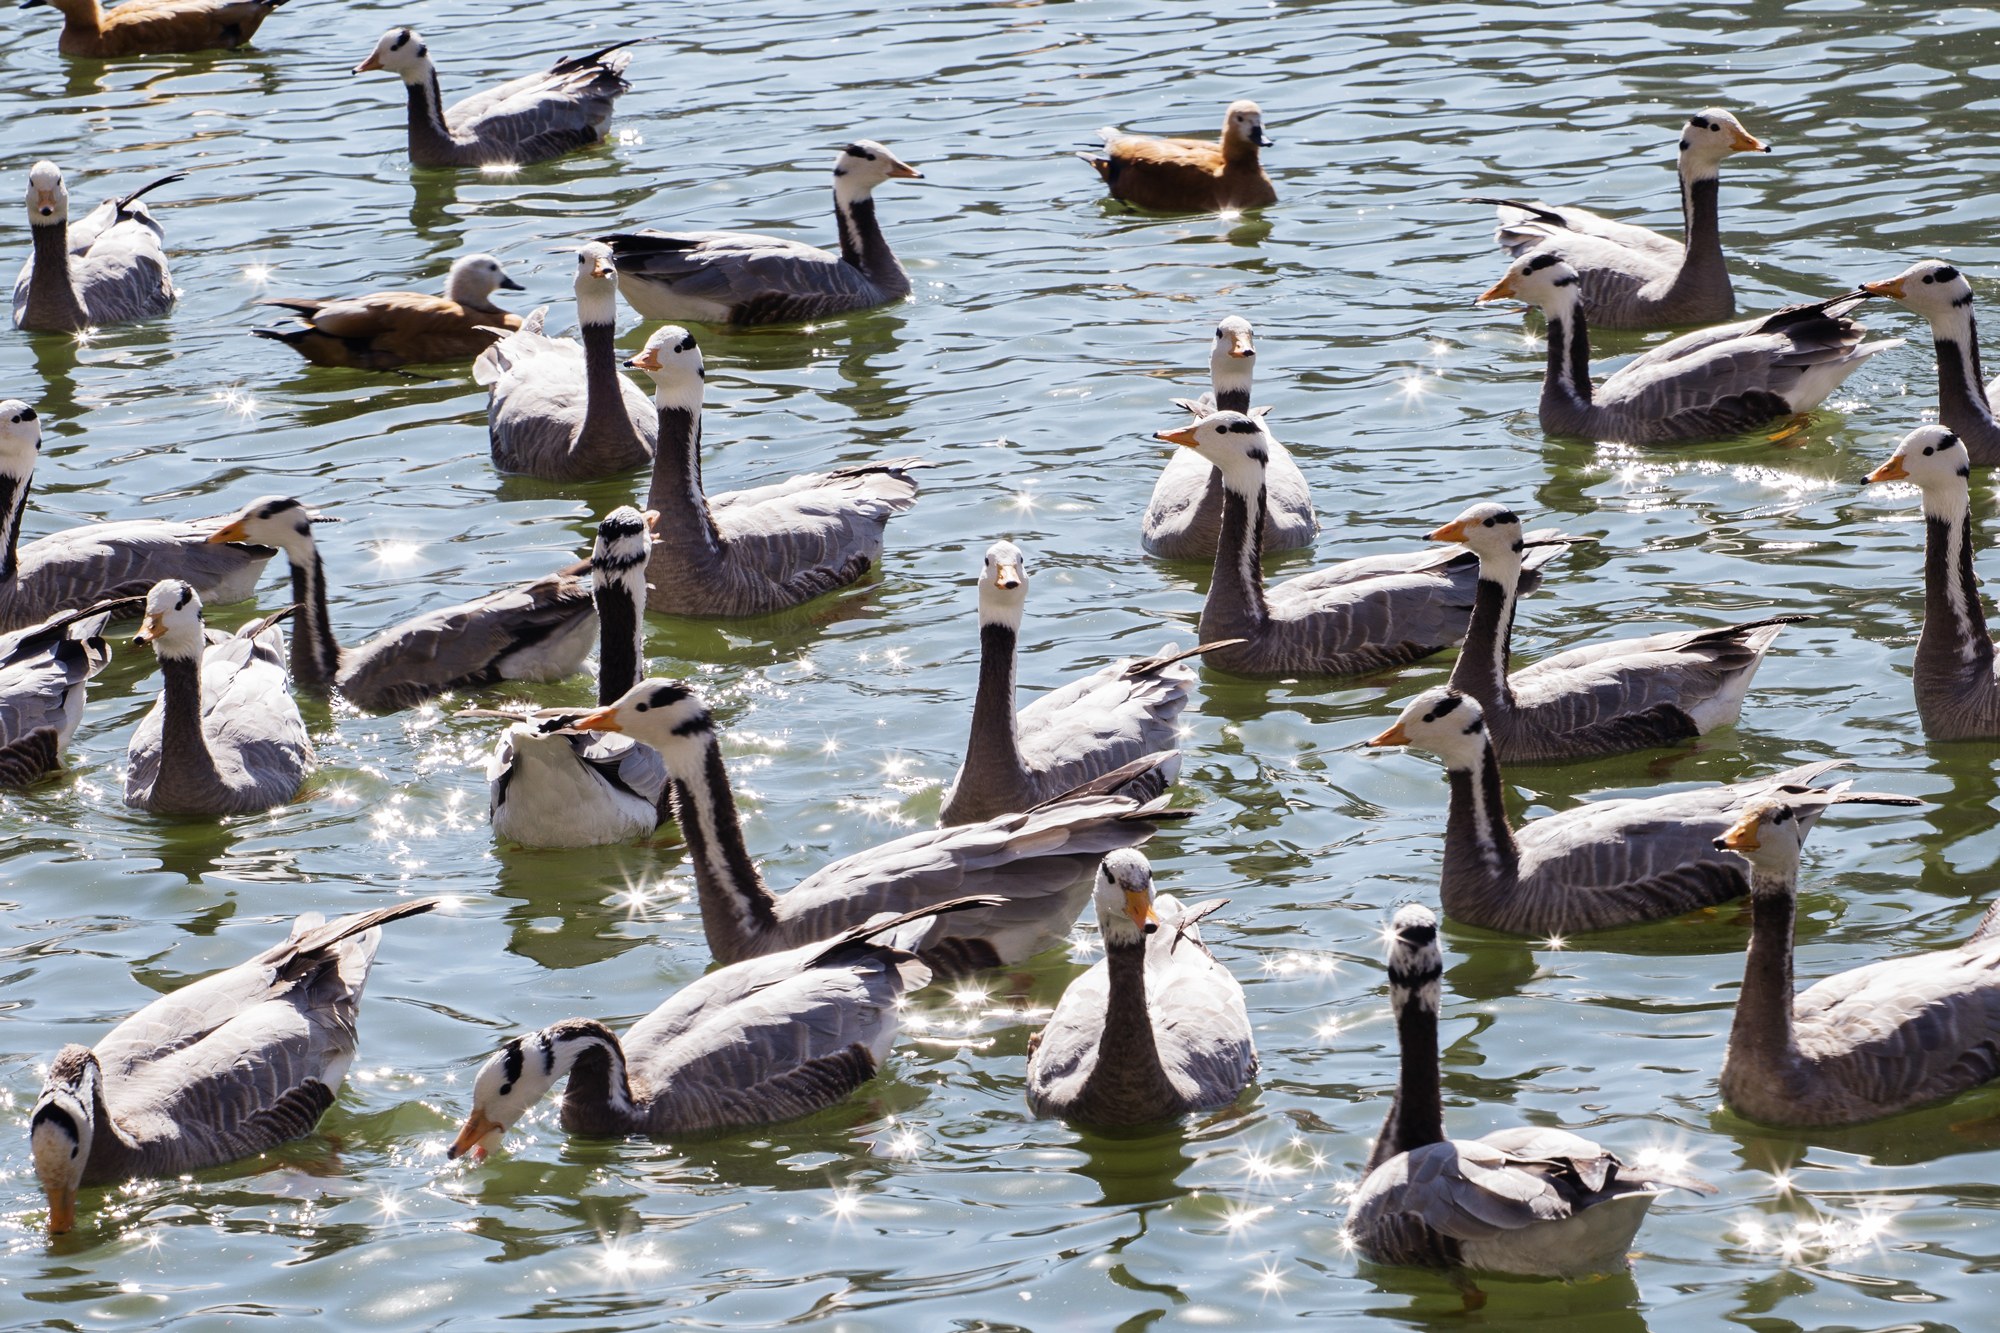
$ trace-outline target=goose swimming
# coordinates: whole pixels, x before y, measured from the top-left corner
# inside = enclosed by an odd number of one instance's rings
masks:
[[[250,330],[256,336],[279,341],[317,365],[377,370],[473,359],[523,324],[522,318],[491,303],[497,289],[523,290],[496,258],[487,254],[470,254],[453,262],[441,297],[406,291],[377,292],[353,297],[323,299],[272,298],[258,302],[293,311],[298,324]]]
[[[2000,465],[2000,422],[1993,413],[1991,387],[1983,380],[1971,285],[1957,267],[1934,260],[1923,260],[1890,279],[1860,284],[1863,291],[1896,300],[1926,318],[1932,331],[1936,356],[1940,423],[1960,437],[1974,466]]]
[[[110,661],[110,650],[101,636],[112,612],[124,608],[124,603],[108,602],[58,614],[38,625],[0,636],[0,787],[19,788],[30,784],[60,767],[62,753],[81,722],[87,682]]]
[[[177,299],[164,249],[164,230],[140,199],[152,190],[185,179],[184,171],[163,176],[122,197],[106,200],[73,227],[69,223],[69,194],[56,164],[41,160],[30,169],[27,196],[33,251],[17,279],[13,296],[14,327],[33,332],[77,332],[166,315]]]

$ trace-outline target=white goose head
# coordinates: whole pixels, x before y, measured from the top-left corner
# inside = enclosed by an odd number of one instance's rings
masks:
[[[407,27],[393,29],[384,34],[373,51],[353,68],[354,74],[380,69],[397,73],[406,84],[422,83],[428,79],[433,68],[425,42],[415,30]]]
[[[507,1042],[482,1066],[474,1081],[471,1111],[447,1154],[452,1160],[471,1152],[476,1161],[499,1144],[501,1137],[550,1091],[554,1084],[569,1073],[582,1053],[594,1047],[608,1047],[614,1040],[601,1025],[584,1019],[561,1023]]]
[[[1393,1008],[1400,1012],[1413,997],[1435,1013],[1440,1003],[1440,983],[1443,967],[1436,914],[1429,908],[1417,903],[1408,903],[1398,908],[1386,932],[1387,962]]]
[[[1907,433],[1890,458],[1867,476],[1869,483],[1908,480],[1921,488],[1925,511],[1943,518],[1958,518],[1969,502],[1970,457],[1961,440],[1950,430],[1938,424],[1927,424]]]
[[[1973,293],[1970,283],[1957,267],[1938,260],[1921,260],[1891,279],[1861,284],[1862,290],[1897,301],[1927,318],[1933,324],[1970,321]]]
[[[1436,687],[1422,693],[1403,709],[1395,724],[1366,743],[1372,747],[1409,746],[1435,753],[1452,770],[1477,769],[1487,748],[1482,709],[1474,699],[1448,687]]]
[[[1002,540],[989,547],[985,555],[979,583],[979,608],[981,625],[994,624],[1018,630],[1022,622],[1028,582],[1024,555],[1014,543]]]
[[[1138,850],[1127,848],[1108,853],[1100,864],[1094,884],[1093,898],[1102,938],[1107,946],[1127,946],[1138,943],[1157,931],[1160,923],[1155,908],[1156,891],[1149,862]]]
[[[625,734],[659,751],[676,776],[698,771],[712,742],[713,720],[702,697],[685,683],[659,678],[646,678],[613,703],[578,720],[577,729]]]
[[[1453,520],[1428,533],[1429,540],[1460,543],[1473,551],[1480,559],[1482,565],[1503,568],[1520,563],[1525,544],[1519,516],[1505,504],[1485,502],[1469,507]]]
[[[66,222],[68,217],[69,197],[61,172],[54,162],[43,160],[34,164],[29,173],[26,200],[31,222],[33,226],[48,226]]]
[[[1248,391],[1253,380],[1256,351],[1252,326],[1248,320],[1239,316],[1227,316],[1216,327],[1211,352],[1210,365],[1213,388],[1218,395],[1233,389]]]
[[[879,142],[864,139],[852,142],[842,150],[833,168],[836,197],[845,203],[868,197],[876,186],[889,178],[922,179],[922,172],[901,160]]]
[[[50,1064],[45,1084],[30,1119],[31,1161],[49,1206],[48,1230],[55,1235],[70,1231],[74,1224],[76,1199],[98,1127],[96,1123],[97,1087],[100,1074],[95,1056],[86,1048],[74,1044],[64,1047]]]
[[[1745,130],[1734,114],[1725,109],[1712,107],[1693,114],[1684,127],[1679,146],[1680,157],[1689,167],[1695,177],[1713,177],[1724,158],[1739,152],[1770,152],[1770,147]]]
[[[1261,109],[1254,101],[1239,100],[1230,104],[1226,110],[1222,138],[1261,147],[1274,145],[1274,141],[1265,132]]]
[[[592,240],[577,249],[577,266],[574,289],[578,304],[580,323],[587,325],[614,325],[616,321],[617,274],[610,245]]]
[[[284,552],[291,562],[303,565],[310,564],[317,549],[311,530],[313,525],[334,520],[310,510],[297,498],[273,495],[260,498],[249,503],[206,540],[211,544],[244,543],[274,547]]]
[[[490,307],[492,294],[499,289],[524,290],[522,285],[506,273],[500,261],[490,254],[478,253],[461,257],[453,263],[447,277],[444,290],[445,298],[463,305],[475,307]]]
[[[651,526],[658,516],[628,505],[616,508],[601,520],[590,558],[594,586],[600,590],[620,584],[643,606],[646,592],[646,569],[652,542]]]
[[[646,371],[655,381],[655,402],[657,407],[678,409],[698,413],[702,404],[705,375],[704,359],[694,336],[682,326],[668,324],[654,331],[640,353],[625,362],[625,366]]]
[[[38,459],[42,433],[40,420],[35,409],[24,401],[9,399],[0,402],[0,474],[22,483],[32,476]]]
[[[179,580],[166,580],[155,584],[147,594],[144,616],[133,640],[135,644],[151,643],[159,659],[200,659],[205,647],[201,600],[191,585]]]
[[[1818,811],[1802,809],[1782,799],[1769,799],[1753,803],[1727,831],[1713,841],[1716,848],[1736,852],[1750,862],[1753,873],[1752,892],[1795,894],[1802,845]]]
[[[1272,441],[1263,423],[1256,417],[1232,411],[1221,411],[1181,428],[1157,432],[1155,438],[1193,449],[1220,471],[1226,486],[1243,496],[1254,496],[1263,484],[1266,467],[1272,454]]]
[[[1549,318],[1563,318],[1578,304],[1580,290],[1578,274],[1571,266],[1551,253],[1534,252],[1514,262],[1500,280],[1477,298],[1481,302],[1509,299],[1521,300],[1539,306]]]

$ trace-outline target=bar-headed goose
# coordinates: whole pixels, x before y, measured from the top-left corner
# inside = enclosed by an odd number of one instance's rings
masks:
[[[1466,551],[1419,551],[1351,560],[1265,588],[1261,567],[1262,519],[1268,508],[1265,475],[1271,441],[1260,419],[1224,410],[1187,427],[1158,433],[1157,438],[1194,450],[1221,472],[1225,491],[1223,515],[1210,588],[1199,620],[1198,635],[1205,643],[1240,640],[1204,653],[1206,665],[1243,676],[1264,678],[1357,673],[1410,663],[1457,643],[1465,636],[1475,598],[1478,559]],[[1560,548],[1552,546],[1530,554],[1523,589],[1539,586],[1539,568]]]
[[[1175,898],[1156,895],[1150,864],[1141,853],[1127,848],[1104,857],[1093,894],[1106,956],[1068,986],[1047,1024],[1030,1040],[1026,1092],[1034,1113],[1098,1125],[1142,1125],[1232,1104],[1257,1074],[1258,1058],[1242,986],[1201,941],[1198,923],[1227,900],[1186,910]]]
[[[152,589],[135,643],[151,643],[164,676],[161,695],[136,729],[128,745],[125,804],[159,814],[210,816],[261,812],[293,800],[317,764],[312,746],[292,694],[284,665],[283,637],[271,616],[211,642],[204,632],[201,601],[192,587],[180,581],[163,581]]]
[[[616,98],[630,88],[623,74],[633,55],[626,48],[642,38],[616,43],[581,56],[565,57],[546,69],[472,95],[444,108],[437,73],[424,40],[411,28],[395,28],[384,34],[373,52],[353,67],[355,73],[388,69],[404,81],[408,99],[408,145],[411,162],[418,167],[516,166],[547,160],[603,141]]]
[[[65,17],[58,48],[63,55],[99,58],[237,48],[251,40],[263,21],[286,0],[124,0],[108,11],[96,0],[22,0],[22,9],[47,4]]]
[[[1621,1271],[1629,1265],[1628,1250],[1654,1199],[1673,1187],[1712,1195],[1714,1186],[1674,1169],[1630,1165],[1596,1143],[1555,1127],[1527,1126],[1499,1130],[1474,1140],[1449,1140],[1444,1131],[1438,1037],[1442,964],[1435,914],[1419,904],[1399,907],[1389,931],[1388,977],[1400,1055],[1397,1088],[1349,1211],[1344,1234],[1364,1256],[1377,1263],[1562,1278]]]
[[[168,313],[177,298],[163,245],[164,231],[139,198],[155,188],[184,179],[185,173],[173,173],[155,180],[122,197],[106,200],[72,227],[69,221],[69,195],[57,165],[41,160],[30,169],[27,196],[33,250],[17,279],[13,296],[13,321],[16,328],[37,332],[73,332],[156,317]]]
[[[2000,1076],[2000,916],[1990,909],[1970,938],[1955,948],[1893,958],[1829,976],[1794,995],[1793,952],[1800,846],[1819,794],[1798,794],[1755,804],[1716,843],[1744,857],[1750,866],[1752,930],[1719,1088],[1730,1109],[1753,1120],[1776,1125],[1843,1125],[1875,1120],[1955,1095]],[[1918,799],[1879,797],[1876,803],[1915,806]]]
[[[578,249],[576,287],[581,343],[544,334],[547,307],[538,308],[514,331],[479,354],[473,365],[473,379],[488,388],[489,443],[494,464],[501,470],[553,481],[591,480],[628,472],[652,461],[658,419],[648,394],[620,373],[615,349],[616,285],[608,247],[594,241]]]
[[[311,527],[324,519],[292,497],[268,496],[248,504],[210,541],[263,541],[286,552],[290,567],[292,600],[300,609],[291,648],[292,675],[299,687],[323,693],[335,689],[354,706],[373,712],[399,711],[448,691],[483,687],[504,680],[549,681],[562,679],[580,670],[598,633],[590,586],[573,568],[410,618],[349,649],[340,645],[332,630],[323,563]]]
[[[579,729],[625,733],[659,750],[671,775],[674,807],[687,842],[707,941],[717,962],[731,963],[822,939],[886,912],[910,911],[966,894],[997,894],[1003,904],[956,914],[938,924],[918,950],[930,964],[957,971],[1017,962],[1063,941],[1089,893],[1093,869],[1105,853],[1146,842],[1162,821],[1183,817],[1160,800],[1145,804],[1117,795],[1074,795],[982,823],[925,831],[852,855],[821,869],[787,893],[775,894],[766,885],[745,843],[712,718],[702,698],[683,683],[648,678],[611,706],[578,720]]]
[[[611,246],[625,299],[646,318],[721,324],[750,325],[805,321],[901,301],[910,295],[912,285],[880,229],[871,192],[886,179],[920,179],[922,174],[875,141],[859,140],[843,149],[833,168],[835,213],[840,248],[838,254],[796,241],[753,233],[637,231],[598,238]]]
[[[1770,147],[1746,131],[1731,111],[1710,107],[1689,117],[1679,143],[1678,170],[1683,211],[1683,241],[1676,241],[1642,226],[1610,220],[1590,210],[1506,199],[1474,199],[1497,205],[1500,221],[1495,242],[1514,259],[1543,252],[1558,257],[1575,269],[1591,322],[1600,328],[1645,330],[1703,325],[1727,319],[1734,313],[1734,295],[1718,227],[1719,168],[1724,159],[1738,152],[1768,153]]]
[[[1993,413],[1991,387],[1983,380],[1971,285],[1957,267],[1934,260],[1923,260],[1890,279],[1862,284],[1862,290],[1896,300],[1925,317],[1931,326],[1936,352],[1940,422],[1960,437],[1974,466],[2000,465],[2000,422]]]
[[[1038,698],[1017,713],[1015,705],[1017,645],[1028,581],[1025,559],[1014,543],[1001,541],[988,549],[979,581],[980,673],[964,760],[943,798],[940,823],[965,824],[1027,809],[1143,759],[1114,790],[1144,802],[1170,787],[1180,768],[1177,719],[1187,702],[1195,676],[1180,662],[1202,650],[1177,651],[1170,646],[1154,658],[1121,660]]]
[[[1445,914],[1460,923],[1516,935],[1555,936],[1641,924],[1673,917],[1740,897],[1749,886],[1741,860],[1717,849],[1713,842],[1755,800],[1810,790],[1809,784],[1846,761],[1819,761],[1760,778],[1649,797],[1591,801],[1513,829],[1508,820],[1501,769],[1487,738],[1478,701],[1441,686],[1419,695],[1369,746],[1412,746],[1434,753],[1444,762],[1450,790],[1440,881]],[[1842,783],[1826,790],[1828,802],[1874,800]]]
[[[1806,412],[1819,405],[1870,356],[1902,344],[1900,339],[1863,342],[1866,330],[1846,315],[1869,294],[1858,292],[1792,306],[1752,319],[1689,333],[1641,353],[1598,384],[1591,381],[1587,320],[1575,270],[1554,254],[1538,252],[1517,261],[1479,300],[1520,299],[1540,307],[1547,320],[1548,355],[1539,408],[1540,425],[1547,433],[1635,444],[1681,443],[1726,438]]]
[[[491,303],[497,289],[522,290],[522,285],[506,273],[499,260],[485,253],[461,256],[451,267],[442,297],[407,291],[390,291],[326,300],[277,298],[258,302],[292,311],[299,321],[296,325],[252,329],[254,335],[282,342],[314,364],[377,370],[474,358],[523,323],[522,318]]]
[[[177,578],[192,584],[210,605],[242,601],[253,594],[259,576],[275,551],[268,547],[211,543],[219,520],[184,523],[145,519],[81,525],[20,545],[20,536],[43,433],[38,414],[24,402],[8,399],[0,406],[0,632],[26,628],[57,614],[107,600],[142,598],[161,579]]]
[[[936,917],[998,901],[974,898],[942,903],[852,927],[827,939],[718,968],[684,987],[620,1037],[596,1019],[569,1019],[509,1041],[486,1062],[474,1079],[471,1110],[447,1155],[483,1158],[557,1082],[568,1079],[560,1110],[561,1125],[569,1134],[669,1136],[783,1122],[833,1106],[871,1079],[886,1059],[899,1031],[904,998],[929,983],[932,972],[913,950]]]
[[[2000,739],[2000,677],[1977,588],[1971,527],[1970,460],[1962,440],[1943,426],[1925,425],[1906,435],[1892,457],[1868,475],[1868,482],[1909,481],[1920,487],[1926,534],[1924,571],[1925,609],[1913,666],[1914,693],[1924,733],[1935,740]]]
[[[1587,758],[1674,744],[1736,721],[1756,669],[1784,625],[1811,617],[1788,615],[1709,630],[1669,632],[1572,649],[1509,673],[1519,577],[1527,544],[1518,517],[1503,504],[1478,503],[1430,534],[1431,540],[1464,545],[1479,558],[1479,580],[1471,624],[1448,684],[1481,703],[1489,744],[1502,762],[1531,762]]]
[[[81,721],[87,681],[109,661],[109,649],[100,635],[117,603],[101,603],[81,610],[62,612],[39,625],[0,636],[0,787],[22,787],[59,768],[62,752]]]
[[[1173,451],[1155,486],[1142,521],[1142,545],[1148,553],[1165,559],[1212,561],[1219,543],[1224,489],[1220,472],[1193,452]],[[1265,410],[1250,406],[1255,350],[1251,323],[1238,316],[1229,316],[1218,324],[1210,353],[1212,389],[1195,400],[1175,399],[1197,421],[1224,409],[1263,418]],[[1267,508],[1263,529],[1263,549],[1268,552],[1310,547],[1319,527],[1305,478],[1284,446],[1272,438],[1266,470]]]
[[[315,912],[297,918],[287,939],[242,963],[156,998],[90,1048],[69,1044],[54,1057],[29,1124],[32,1162],[49,1204],[49,1231],[59,1233],[72,1229],[79,1189],[145,1177],[171,1177],[248,1158],[310,1133],[335,1097],[355,1054],[359,1005],[385,923],[433,910],[439,899],[403,903],[326,922]]]
[[[769,485],[712,496],[703,491],[700,446],[705,371],[699,346],[685,329],[670,324],[654,331],[641,354],[626,363],[654,377],[659,434],[646,506],[660,516],[651,566],[648,608],[664,614],[746,618],[793,607],[860,581],[880,563],[886,522],[915,504],[917,485],[909,473],[919,460],[901,459],[800,475]]]
[[[1274,144],[1264,131],[1262,112],[1255,102],[1241,99],[1228,105],[1218,141],[1149,137],[1106,126],[1097,131],[1106,144],[1104,155],[1077,154],[1098,172],[1112,197],[1142,209],[1160,212],[1207,212],[1264,208],[1277,202],[1276,190],[1260,165],[1260,149]]]

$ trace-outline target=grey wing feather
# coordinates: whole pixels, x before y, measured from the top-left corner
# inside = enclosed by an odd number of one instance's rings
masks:
[[[639,309],[662,316],[751,324],[805,320],[881,304],[895,296],[833,252],[784,238],[733,232],[666,232],[647,230],[600,237],[613,248],[622,288]],[[648,301],[646,288],[657,294]]]
[[[101,600],[143,596],[155,582],[177,578],[192,584],[207,605],[246,600],[275,550],[267,547],[206,541],[218,524],[135,520],[82,526],[43,537],[20,548],[18,576],[0,592],[0,630],[19,629],[61,611],[79,609]]]
[[[521,161],[537,161],[600,141],[617,97],[630,87],[622,75],[631,58],[631,52],[612,47],[590,55],[562,60],[547,69],[466,97],[446,110],[444,116],[453,138],[512,153]]]
[[[1876,1115],[1944,1097],[1992,1080],[2000,1071],[2000,945],[1987,941],[1954,949],[1887,960],[1826,978],[1799,994],[1794,1003],[1795,1029],[1800,1051],[1821,1078],[1836,1086],[1842,1101],[1859,1102]]]
[[[657,414],[651,400],[631,380],[618,375],[621,400],[631,427],[629,437],[603,441],[584,438],[588,400],[584,347],[571,338],[549,338],[544,332],[546,306],[529,313],[522,326],[483,351],[474,363],[474,379],[489,388],[488,421],[492,459],[499,469],[549,480],[588,480],[628,471],[648,464],[657,441]]]

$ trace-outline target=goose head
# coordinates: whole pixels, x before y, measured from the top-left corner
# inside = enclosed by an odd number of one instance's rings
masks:
[[[1247,393],[1252,383],[1256,351],[1252,326],[1248,320],[1238,316],[1229,316],[1220,321],[1215,330],[1210,359],[1211,378],[1215,393],[1219,395],[1231,390],[1240,390]]]
[[[1443,967],[1436,914],[1429,908],[1417,903],[1407,903],[1398,908],[1385,932],[1387,961],[1393,1007],[1400,1012],[1413,997],[1435,1012],[1440,1002],[1440,983]]]
[[[1946,518],[1956,518],[1968,504],[1970,461],[1965,445],[1954,433],[1939,424],[1926,424],[1906,434],[1891,457],[1867,475],[1867,482],[1911,481],[1921,488],[1925,511]]]
[[[1521,521],[1516,513],[1504,504],[1485,502],[1471,506],[1450,522],[1428,533],[1428,540],[1463,544],[1480,558],[1482,566],[1504,568],[1510,563],[1518,567],[1526,544],[1523,538]]]
[[[1273,146],[1275,142],[1265,133],[1261,109],[1253,100],[1238,100],[1227,106],[1222,136],[1224,140],[1253,145],[1258,147]]]
[[[1393,726],[1367,741],[1369,747],[1409,746],[1435,753],[1453,770],[1477,769],[1487,748],[1482,709],[1474,699],[1448,687],[1436,687],[1420,694],[1406,706]]]
[[[147,595],[142,623],[132,639],[135,644],[151,643],[159,658],[200,659],[205,647],[201,600],[191,585],[179,580],[165,580],[155,584]]]
[[[1750,862],[1753,893],[1795,893],[1802,844],[1824,803],[1823,799],[1807,810],[1780,798],[1754,802],[1729,829],[1713,841],[1716,849],[1734,851]]]
[[[669,324],[655,330],[640,353],[623,363],[628,367],[645,371],[655,380],[655,405],[661,409],[673,408],[698,413],[701,407],[705,380],[705,364],[697,341],[686,328]]]
[[[524,290],[522,285],[506,273],[500,261],[490,254],[478,253],[461,257],[453,263],[447,277],[444,293],[446,299],[471,307],[490,307],[492,294],[499,289]]]
[[[982,625],[992,624],[1018,630],[1021,624],[1028,583],[1024,555],[1014,543],[1002,540],[989,547],[985,555],[978,586],[980,621]]]
[[[620,583],[643,605],[646,591],[645,575],[652,542],[652,525],[657,519],[657,513],[644,513],[630,505],[617,507],[600,521],[590,560],[594,585],[600,589]]]
[[[658,751],[676,777],[700,773],[713,738],[714,723],[704,700],[687,684],[662,678],[647,678],[609,705],[579,719],[575,725],[580,730],[626,734]]]
[[[882,144],[872,140],[855,140],[842,150],[833,168],[835,192],[838,199],[849,202],[868,197],[877,185],[891,178],[922,179],[922,172],[898,158]]]
[[[1723,159],[1738,152],[1770,152],[1770,147],[1745,130],[1734,114],[1725,109],[1712,107],[1693,114],[1685,125],[1679,145],[1680,158],[1697,177],[1713,177]]]
[[[613,325],[616,321],[617,274],[611,247],[601,242],[593,241],[580,246],[577,251],[577,266],[574,288],[578,304],[580,323],[587,325]]]
[[[60,169],[52,162],[44,160],[34,164],[29,173],[26,200],[32,226],[46,226],[66,222],[68,217],[69,197]]]
[[[1264,482],[1265,469],[1272,454],[1272,441],[1263,423],[1256,416],[1223,410],[1181,428],[1157,432],[1155,438],[1194,450],[1219,470],[1227,487],[1246,497],[1254,497]]]
[[[37,463],[42,435],[40,420],[35,409],[24,401],[11,399],[0,401],[0,474],[22,483],[31,477]]]
[[[1921,260],[1890,279],[1860,284],[1863,291],[1896,300],[1934,323],[1969,321],[1973,298],[1971,285],[1959,268],[1938,260]]]
[[[471,1111],[447,1153],[450,1160],[471,1153],[477,1161],[498,1144],[502,1136],[551,1090],[555,1083],[567,1075],[585,1053],[593,1049],[616,1049],[616,1039],[601,1024],[588,1020],[571,1020],[507,1042],[482,1066],[474,1081]]]
[[[1093,897],[1102,938],[1107,947],[1126,946],[1140,943],[1158,930],[1160,923],[1155,908],[1156,893],[1149,861],[1137,850],[1126,848],[1108,853],[1100,864],[1094,884]]]
[[[1577,304],[1580,290],[1578,274],[1570,265],[1550,252],[1536,252],[1523,257],[1510,265],[1503,277],[1477,299],[1481,302],[1509,299],[1524,301],[1539,307],[1552,319],[1566,316]]]
[[[67,1232],[74,1226],[75,1204],[97,1128],[99,1065],[92,1051],[74,1043],[64,1047],[52,1061],[43,1088],[30,1119],[30,1140],[32,1165],[49,1207],[48,1230],[56,1234]]]
[[[422,82],[429,77],[432,67],[425,42],[414,29],[405,27],[393,29],[384,34],[373,51],[353,68],[354,73],[382,70],[392,71],[400,76],[407,85]]]
[[[296,498],[272,495],[252,501],[206,539],[210,544],[241,543],[274,547],[284,552],[294,564],[310,564],[317,550],[311,531],[313,524],[335,521],[310,510]]]

